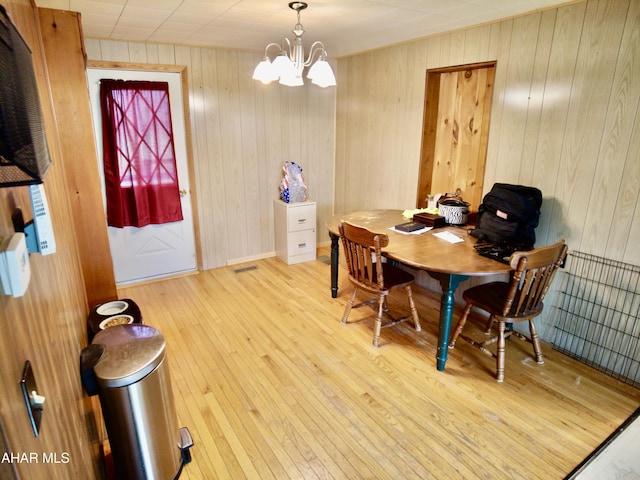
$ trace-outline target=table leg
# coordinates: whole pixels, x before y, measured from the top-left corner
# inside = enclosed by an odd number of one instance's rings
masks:
[[[438,280],[442,289],[442,293],[440,310],[439,333],[437,352],[437,370],[444,371],[448,353],[448,345],[454,307],[454,296],[457,286],[462,282],[470,277],[463,275],[428,272],[430,276]]]
[[[338,278],[339,250],[339,236],[331,233],[329,233],[331,240],[331,292],[332,298],[336,298],[338,291]]]

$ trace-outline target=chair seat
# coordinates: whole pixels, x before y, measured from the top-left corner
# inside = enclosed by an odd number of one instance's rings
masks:
[[[503,317],[503,312],[504,300],[508,293],[511,284],[504,282],[492,282],[467,289],[463,294],[463,299],[467,302],[488,312],[494,316]],[[510,312],[508,318],[515,320],[521,318],[525,320],[537,315],[543,310],[543,304],[541,301],[534,309],[518,313]],[[514,307],[517,303],[517,297],[513,303]]]
[[[384,288],[388,290],[398,287],[403,287],[413,282],[415,278],[412,274],[400,268],[392,266],[387,263],[383,263]]]
[[[382,293],[386,296],[390,290],[397,288],[403,288],[415,281],[415,278],[412,274],[400,268],[392,266],[386,263],[383,263],[383,283],[382,287],[372,284],[367,280],[363,281],[350,275],[350,279],[354,285],[370,293]],[[377,264],[374,264],[372,270],[372,277],[377,279]]]

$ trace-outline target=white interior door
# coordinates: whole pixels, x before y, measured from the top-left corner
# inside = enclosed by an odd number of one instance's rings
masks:
[[[184,112],[182,98],[181,74],[177,72],[167,72],[88,68],[87,76],[102,186],[103,196],[106,211],[103,165],[100,102],[100,79],[143,80],[169,82],[169,94],[179,186],[181,191],[182,221],[159,225],[149,225],[141,228],[133,227],[116,228],[108,226],[108,233],[116,280],[116,284],[126,284],[196,270],[197,266],[187,160]]]

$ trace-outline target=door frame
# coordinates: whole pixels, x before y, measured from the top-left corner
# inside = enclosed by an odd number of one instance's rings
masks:
[[[187,67],[182,65],[167,65],[149,64],[88,60],[86,63],[86,68],[122,70],[131,70],[157,72],[179,73],[181,81],[182,99],[183,111],[185,127],[186,160],[188,173],[190,193],[190,200],[192,212],[196,261],[196,265],[197,271],[202,271],[202,261],[199,220],[197,200],[196,181],[194,168],[189,101],[189,90],[187,72]]]
[[[431,186],[434,167],[436,148],[436,139],[438,127],[438,113],[442,101],[440,97],[441,75],[448,73],[482,69],[488,69],[490,74],[487,80],[489,84],[485,95],[484,102],[489,108],[484,108],[482,121],[479,123],[484,126],[481,133],[481,143],[483,147],[480,153],[484,156],[482,172],[476,172],[475,184],[476,192],[473,199],[469,199],[472,209],[476,210],[481,201],[484,181],[484,167],[486,159],[493,90],[493,82],[495,77],[496,61],[483,62],[429,69],[426,72],[425,97],[422,139],[416,203],[417,208],[426,208],[426,198],[427,194],[448,192],[432,192]]]

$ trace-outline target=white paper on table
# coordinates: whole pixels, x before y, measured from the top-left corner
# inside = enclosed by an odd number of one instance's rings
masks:
[[[440,232],[434,233],[434,236],[436,236],[450,243],[457,243],[462,242],[465,240],[464,239],[452,233],[447,231],[442,231],[444,232]]]
[[[388,229],[401,234],[412,235],[419,235],[427,232],[433,228],[434,227],[426,227],[419,230],[408,232],[399,230],[394,227],[388,227],[390,228]]]

